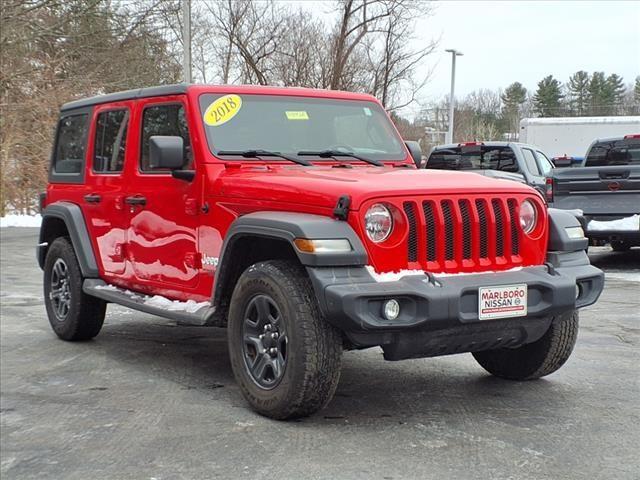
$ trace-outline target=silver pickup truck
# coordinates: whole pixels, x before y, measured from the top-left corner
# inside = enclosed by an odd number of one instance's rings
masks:
[[[424,168],[433,169],[467,171],[495,178],[515,181],[528,184],[544,195],[546,187],[545,181],[553,167],[552,162],[535,146],[516,142],[490,141],[488,142],[469,142],[436,146],[431,152]]]
[[[591,244],[600,244],[609,242],[614,250],[623,251],[640,244],[640,133],[621,137],[601,139],[594,141],[589,148],[582,166],[577,168],[556,168],[550,172],[547,181],[546,199],[551,207],[562,209],[582,211],[584,219],[583,224]]]

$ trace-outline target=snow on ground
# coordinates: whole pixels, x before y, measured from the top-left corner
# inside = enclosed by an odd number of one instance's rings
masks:
[[[605,278],[608,279],[622,280],[624,281],[640,283],[640,272],[629,272],[615,271],[611,272],[606,270],[605,274]]]
[[[605,221],[591,220],[587,226],[588,231],[636,231],[640,230],[640,215],[636,214],[631,216],[615,220]]]
[[[42,219],[40,214],[32,215],[28,215],[10,214],[0,218],[0,227],[40,227]]]

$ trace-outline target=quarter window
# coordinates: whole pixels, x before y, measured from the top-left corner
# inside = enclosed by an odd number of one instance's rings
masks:
[[[536,175],[540,175],[540,174],[534,155],[533,151],[528,149],[522,149],[525,161],[527,168],[532,174]]]
[[[88,121],[88,114],[82,114],[66,116],[61,119],[59,125],[53,167],[53,172],[58,175],[80,175],[83,169],[86,145],[86,137]]]
[[[181,104],[168,104],[148,107],[144,111],[142,125],[142,145],[140,163],[140,169],[145,172],[158,171],[158,169],[151,169],[149,162],[149,141],[152,136],[179,136],[183,138],[185,153],[184,151],[186,168],[191,168],[192,162],[192,156],[187,123],[186,119],[184,106]]]
[[[100,113],[97,118],[96,125],[96,132],[94,149],[93,168],[95,172],[101,173],[120,172],[123,168],[125,156],[126,138],[128,123],[128,110],[114,110]]]
[[[539,163],[539,167],[542,174],[546,176],[554,167],[553,165],[547,157],[542,152],[538,151],[535,152]]]

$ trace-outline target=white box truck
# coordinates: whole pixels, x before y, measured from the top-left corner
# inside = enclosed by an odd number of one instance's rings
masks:
[[[526,118],[521,120],[520,127],[519,142],[535,145],[551,158],[567,156],[582,160],[589,146],[598,138],[613,137],[640,133],[640,116],[628,116],[606,117],[560,117],[538,118]]]

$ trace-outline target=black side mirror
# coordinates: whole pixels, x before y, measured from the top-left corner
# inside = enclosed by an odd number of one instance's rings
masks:
[[[182,168],[185,162],[184,149],[184,142],[182,137],[178,136],[151,136],[149,142],[149,164],[152,169],[162,169],[177,170]]]
[[[422,154],[420,144],[416,141],[405,141],[405,145],[406,145],[410,153],[417,168],[421,168],[422,160]]]

